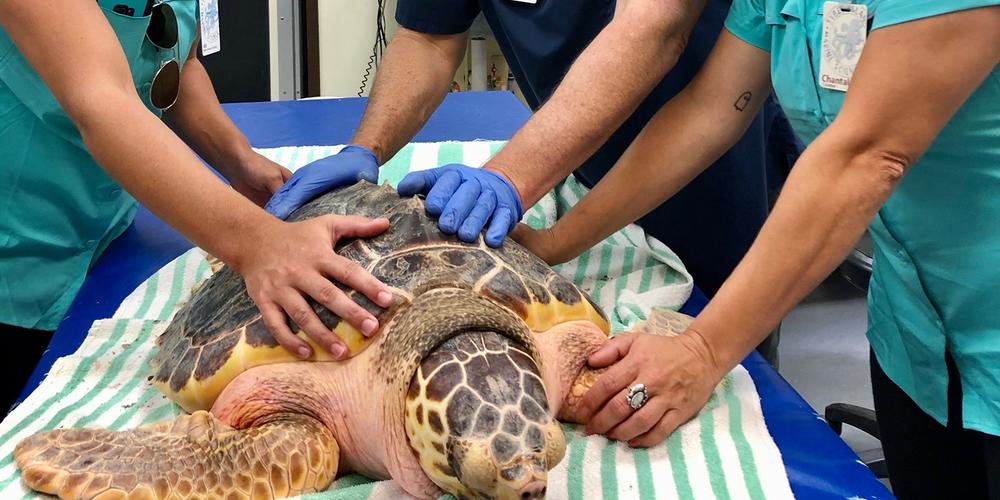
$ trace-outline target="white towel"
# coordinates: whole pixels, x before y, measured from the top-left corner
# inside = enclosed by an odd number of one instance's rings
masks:
[[[550,499],[713,498],[785,499],[793,497],[780,455],[767,430],[753,382],[744,368],[738,366],[724,379],[700,414],[673,434],[666,443],[646,450],[635,450],[599,437],[586,437],[572,425],[563,425],[568,445],[565,459],[550,472],[548,490]],[[154,352],[153,341],[173,314],[190,296],[191,288],[210,274],[202,251],[195,249],[181,256],[148,279],[126,298],[112,319],[96,321],[79,351],[57,361],[38,389],[0,424],[0,499],[33,496],[22,486],[11,453],[19,440],[43,430],[65,427],[93,426],[123,429],[174,417],[181,411],[149,385],[149,360]],[[670,250],[634,225],[616,233],[586,254],[556,269],[589,291],[611,317],[614,331],[624,331],[644,318],[653,307],[678,308],[688,298],[692,285],[690,276]],[[383,179],[395,184],[408,171],[459,161],[479,166],[503,145],[493,142],[410,144],[382,169]],[[339,478],[331,490],[306,497],[338,499],[394,499],[406,497],[393,481],[373,482],[358,475]],[[525,215],[525,221],[535,226],[551,223],[586,192],[570,177]],[[261,150],[264,154],[293,169],[337,151],[340,147],[310,147]]]

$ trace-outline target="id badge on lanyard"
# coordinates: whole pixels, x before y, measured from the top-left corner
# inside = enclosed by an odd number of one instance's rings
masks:
[[[868,7],[862,4],[848,4],[836,2],[825,2],[823,13],[819,84],[823,88],[841,91],[847,91],[866,41],[867,31]]]
[[[219,23],[218,0],[199,0],[199,18],[202,55],[208,55],[216,53],[221,50],[221,41]]]

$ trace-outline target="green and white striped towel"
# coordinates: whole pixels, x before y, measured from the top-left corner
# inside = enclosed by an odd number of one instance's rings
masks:
[[[644,498],[751,498],[792,498],[792,494],[779,452],[765,426],[753,381],[742,367],[735,368],[720,384],[703,411],[671,436],[666,443],[647,450],[634,450],[599,437],[586,437],[574,426],[564,425],[568,445],[566,458],[549,474],[549,498]],[[154,352],[153,341],[176,310],[189,298],[191,288],[208,276],[209,270],[201,250],[194,249],[177,258],[143,283],[122,304],[112,319],[96,321],[79,351],[57,361],[39,388],[0,424],[0,499],[32,497],[21,483],[11,455],[16,442],[34,433],[53,428],[91,426],[124,429],[178,416],[180,410],[148,384],[148,364]],[[678,308],[691,292],[691,279],[673,252],[632,225],[558,270],[592,293],[611,318],[616,333],[642,320],[652,307]],[[502,143],[481,142],[410,144],[383,168],[381,177],[395,185],[407,171],[455,162],[480,165],[501,147]],[[374,482],[357,475],[339,478],[330,491],[307,496],[311,499],[402,499],[406,495],[391,481]],[[585,189],[570,178],[526,214],[525,221],[534,226],[550,224],[585,193]],[[337,151],[340,147],[306,147],[262,150],[263,154],[293,169]]]

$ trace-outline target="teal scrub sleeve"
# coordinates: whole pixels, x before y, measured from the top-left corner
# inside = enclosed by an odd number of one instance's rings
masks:
[[[875,12],[872,25],[872,30],[884,27],[925,18],[976,8],[1000,5],[1000,1],[994,0],[882,0]]]
[[[771,49],[771,28],[765,21],[764,0],[735,0],[732,4],[724,25],[726,29],[738,38],[769,53]]]

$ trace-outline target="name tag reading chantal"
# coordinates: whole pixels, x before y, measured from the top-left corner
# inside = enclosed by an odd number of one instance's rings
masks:
[[[847,91],[866,41],[868,6],[861,4],[847,4],[836,2],[826,2],[824,5],[822,31],[819,85],[824,88],[841,91]]]

